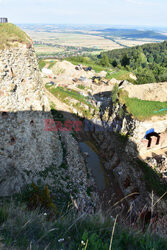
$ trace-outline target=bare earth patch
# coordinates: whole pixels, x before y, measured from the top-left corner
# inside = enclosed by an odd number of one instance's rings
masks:
[[[130,98],[137,98],[142,100],[155,101],[166,102],[167,100],[167,82],[163,82],[161,83],[155,83],[140,85],[128,85],[124,87],[124,91],[125,89],[127,91]]]

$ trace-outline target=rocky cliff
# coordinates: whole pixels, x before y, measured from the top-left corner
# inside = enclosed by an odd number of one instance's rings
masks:
[[[20,190],[21,186],[32,181],[26,173],[28,172],[35,177],[37,172],[42,171],[48,166],[54,163],[56,167],[62,164],[62,151],[57,134],[52,132],[49,133],[44,130],[45,120],[46,118],[51,117],[50,112],[49,104],[44,92],[44,87],[40,75],[37,62],[33,48],[27,48],[27,45],[20,44],[18,47],[1,50],[0,59],[0,142],[0,191],[0,195],[4,196]]]
[[[119,102],[114,105],[111,99],[107,107],[101,109],[101,113],[100,115],[102,120],[102,124],[105,124],[106,127],[111,128],[110,131],[117,133],[126,138],[127,140],[124,150],[126,152],[127,158],[137,158],[137,157],[141,159],[147,163],[152,167],[156,169],[156,172],[159,172],[164,182],[167,182],[167,157],[166,153],[167,141],[167,116],[154,116],[146,120],[140,121],[133,117],[126,109],[126,105]],[[151,144],[148,149],[148,140],[144,138],[147,131],[153,128],[155,132],[159,134],[160,138],[159,144],[156,146],[157,140],[156,136],[151,138]]]
[[[45,119],[53,118],[50,111],[50,106],[47,98],[45,95],[44,85],[42,80],[34,50],[32,45],[21,42],[14,46],[9,46],[0,51],[0,196],[7,196],[20,191],[26,184],[37,183],[47,184],[55,195],[65,193],[75,198],[77,206],[82,210],[86,208],[89,209],[92,203],[91,199],[87,194],[87,189],[91,184],[88,180],[86,167],[83,158],[80,153],[78,144],[70,133],[45,131]]]

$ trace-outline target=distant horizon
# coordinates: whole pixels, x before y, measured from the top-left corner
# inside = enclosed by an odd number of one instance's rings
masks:
[[[167,26],[167,15],[166,17],[167,1],[165,0],[116,0],[105,0],[101,1],[95,0],[49,0],[23,0],[25,1],[17,0],[0,0],[0,16],[6,16],[10,22],[20,24],[63,24],[65,23],[73,25],[78,24],[90,25],[88,24],[97,25],[107,25],[130,26],[159,27],[163,28]]]
[[[149,27],[153,28],[156,27],[163,28],[167,28],[167,24],[166,26],[153,25],[155,26],[151,25],[138,25],[122,24],[104,24],[97,23],[95,24],[81,23],[75,24],[77,23],[51,23],[33,22],[35,23],[27,22],[18,22],[14,24],[19,25],[61,25],[72,26],[70,25],[77,26],[103,26],[118,27],[116,26],[121,27]],[[9,21],[10,23],[10,20]]]
[[[153,30],[159,30],[160,28],[161,32],[163,28],[165,32],[166,30],[167,32],[167,25],[165,26],[161,26],[139,25],[121,25],[117,24],[113,25],[109,24],[77,24],[73,23],[69,24],[65,23],[16,23],[14,24],[19,26],[26,25],[48,25],[67,26],[65,27],[72,26],[77,28],[82,27],[95,27],[93,28],[98,27],[96,28],[101,27],[105,29],[105,28],[122,29],[136,29]]]

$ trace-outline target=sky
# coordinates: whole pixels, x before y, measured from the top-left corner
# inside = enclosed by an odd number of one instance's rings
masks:
[[[0,17],[8,17],[10,22],[18,24],[25,23],[67,24],[96,24],[119,25],[128,25],[151,26],[167,27],[167,0],[0,0]]]

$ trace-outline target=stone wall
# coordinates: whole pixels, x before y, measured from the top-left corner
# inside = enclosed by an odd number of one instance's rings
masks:
[[[51,165],[60,166],[63,160],[61,143],[56,132],[48,132],[44,130],[45,124],[45,118],[51,118],[49,104],[44,91],[44,86],[40,74],[34,50],[33,47],[29,48],[25,45],[20,45],[17,47],[0,51],[0,196],[5,196],[13,193],[19,191],[21,187],[28,183],[31,183],[38,174],[38,172],[42,171]]]

